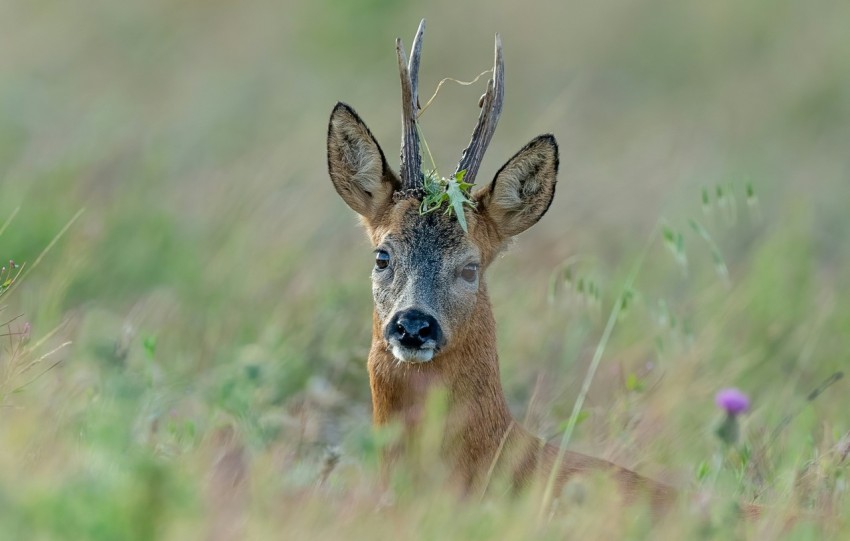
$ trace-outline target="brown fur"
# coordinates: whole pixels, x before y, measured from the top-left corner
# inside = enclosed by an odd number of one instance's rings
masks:
[[[362,216],[370,238],[376,248],[390,241],[398,268],[393,272],[413,276],[412,288],[443,288],[442,282],[427,282],[422,266],[432,274],[445,271],[446,262],[470,252],[479,255],[481,276],[475,293],[461,306],[451,306],[452,292],[436,292],[438,314],[451,338],[430,362],[415,363],[399,362],[391,351],[383,330],[391,309],[398,306],[386,303],[407,291],[397,284],[402,277],[376,279],[373,274],[376,307],[373,317],[373,340],[367,363],[372,394],[374,424],[383,425],[397,420],[403,423],[408,434],[416,433],[428,391],[440,385],[447,390],[449,408],[443,444],[445,459],[464,492],[482,489],[491,470],[510,479],[517,489],[548,476],[555,466],[559,448],[544,443],[516,423],[510,414],[500,382],[495,323],[483,273],[511,238],[536,223],[548,208],[554,196],[559,153],[552,135],[535,138],[504,165],[490,184],[473,194],[477,209],[466,212],[470,232],[465,236],[453,216],[439,212],[421,216],[418,199],[410,198],[393,203],[392,193],[399,188],[397,177],[387,165],[382,151],[365,125],[349,106],[338,104],[331,117],[328,140],[329,169],[335,188],[349,206]],[[627,501],[645,494],[659,510],[673,502],[674,489],[601,459],[566,451],[557,473],[558,487],[582,472],[603,471],[612,474]],[[438,312],[448,303],[447,313]]]

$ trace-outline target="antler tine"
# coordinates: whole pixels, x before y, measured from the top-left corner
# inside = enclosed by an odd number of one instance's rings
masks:
[[[495,37],[495,56],[493,72],[493,78],[488,81],[488,85],[477,124],[474,130],[469,144],[463,152],[455,173],[465,170],[464,181],[470,183],[474,183],[484,154],[493,136],[500,116],[504,99],[504,63],[501,40],[498,32]]]
[[[409,64],[401,39],[397,38],[396,45],[401,83],[402,97],[402,121],[401,164],[401,176],[403,189],[414,189],[420,187],[422,182],[421,159],[416,121],[419,108],[418,99],[418,74],[425,23],[424,18],[420,23],[414,39]]]
[[[423,18],[420,22],[412,44],[411,56],[408,65],[408,69],[411,82],[413,97],[413,103],[415,107],[415,111],[417,116],[421,108],[419,103],[418,94],[418,76],[424,31],[425,31],[425,19]]]

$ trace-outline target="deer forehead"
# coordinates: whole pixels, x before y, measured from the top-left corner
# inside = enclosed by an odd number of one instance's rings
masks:
[[[469,233],[463,231],[454,216],[441,211],[422,214],[419,209],[419,202],[413,198],[398,202],[381,222],[372,229],[370,236],[375,247],[387,245],[406,254],[413,261],[418,261],[424,264],[435,261],[449,261],[465,259],[475,259],[475,261],[464,261],[485,264],[491,260],[494,252],[499,249],[491,240],[493,236],[486,219],[473,210],[467,208],[466,215]]]

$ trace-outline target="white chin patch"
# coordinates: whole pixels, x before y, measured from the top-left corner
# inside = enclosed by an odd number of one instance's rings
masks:
[[[422,349],[416,349],[408,348],[397,345],[392,345],[392,352],[395,358],[402,362],[419,363],[428,362],[432,360],[434,353],[434,349],[430,348]]]

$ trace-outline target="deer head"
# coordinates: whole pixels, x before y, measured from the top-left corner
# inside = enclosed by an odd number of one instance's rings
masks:
[[[375,265],[371,275],[375,310],[375,338],[398,362],[421,363],[432,361],[469,340],[476,326],[474,311],[484,303],[489,308],[483,274],[511,238],[529,228],[545,214],[554,196],[558,163],[558,148],[553,135],[537,136],[504,164],[490,183],[472,193],[473,208],[464,208],[468,230],[464,233],[455,215],[442,212],[420,213],[420,206],[424,191],[416,120],[419,112],[418,73],[424,27],[424,19],[416,33],[409,63],[400,39],[396,43],[402,93],[402,136],[400,176],[391,169],[382,150],[369,129],[351,107],[339,102],[330,116],[327,145],[329,173],[334,186],[345,203],[360,215],[375,250]],[[465,171],[464,182],[474,183],[485,151],[495,130],[501,112],[504,93],[504,73],[501,41],[496,35],[494,71],[481,104],[482,110],[468,146],[462,153],[456,172]]]

